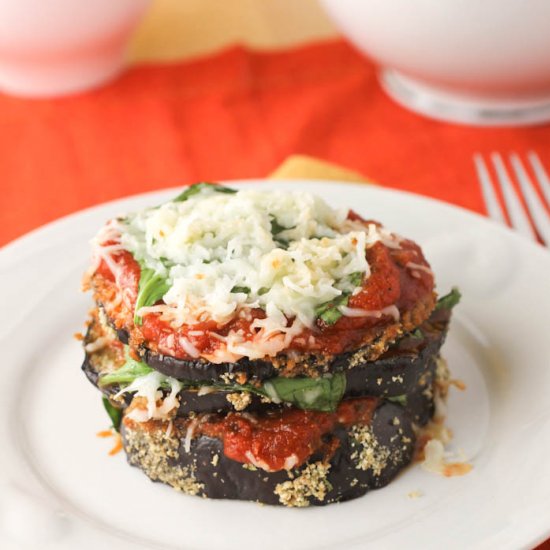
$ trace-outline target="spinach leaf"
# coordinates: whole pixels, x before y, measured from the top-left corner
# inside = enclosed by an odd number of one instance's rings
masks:
[[[345,290],[341,295],[330,301],[317,306],[315,312],[316,318],[328,325],[332,325],[338,321],[343,315],[337,308],[341,306],[347,306],[351,295],[352,291]],[[355,288],[361,285],[364,273],[360,272],[356,272],[349,275],[346,280],[347,283]]]
[[[458,304],[461,298],[461,294],[457,287],[453,287],[450,292],[446,295],[439,298],[436,304],[435,308],[436,310],[443,309],[451,309]]]
[[[128,351],[126,351],[126,360],[123,366],[111,373],[100,377],[99,382],[99,386],[102,387],[115,384],[124,385],[131,384],[136,378],[147,375],[154,370],[143,362],[138,361],[129,356]]]
[[[165,277],[154,270],[146,267],[142,265],[141,270],[140,279],[138,287],[138,293],[135,308],[136,312],[142,307],[146,307],[154,304],[164,296],[168,291],[170,286]],[[142,324],[142,318],[137,313],[134,316],[134,322],[137,326]]]
[[[290,403],[301,409],[314,410],[326,412],[331,412],[335,411],[344,394],[346,383],[346,379],[344,373],[338,373],[331,376],[327,376],[320,378],[291,378],[277,377],[264,383],[263,388],[267,396],[272,398],[276,396],[282,401]]]
[[[191,197],[199,193],[205,189],[211,189],[219,193],[234,194],[238,191],[227,187],[207,182],[201,182],[192,185],[185,189],[185,190],[172,200],[172,202],[182,202],[187,200]]]
[[[115,407],[111,403],[106,397],[102,397],[102,401],[105,409],[112,423],[112,427],[118,432],[119,432],[122,419],[122,410]]]

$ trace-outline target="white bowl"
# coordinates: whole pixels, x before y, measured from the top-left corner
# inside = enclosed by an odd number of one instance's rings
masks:
[[[460,122],[486,125],[539,123],[550,120],[550,0],[321,0],[327,11],[350,41],[381,65],[381,82],[386,91],[398,102],[414,110],[436,118]]]
[[[81,91],[98,85],[115,76],[123,67],[126,46],[132,31],[142,15],[150,0],[0,0],[0,90],[17,95],[41,97],[61,95]]]

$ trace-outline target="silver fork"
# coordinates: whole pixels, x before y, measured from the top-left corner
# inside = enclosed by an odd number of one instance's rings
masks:
[[[516,153],[512,153],[509,157],[509,162],[512,168],[527,207],[526,213],[501,154],[495,152],[489,156],[495,170],[510,222],[511,226],[523,235],[532,240],[537,241],[537,235],[542,242],[550,247],[550,216],[536,190],[534,184],[525,167],[524,163]],[[506,220],[495,191],[493,182],[486,163],[481,154],[476,153],[473,158],[477,174],[488,215],[494,220],[506,225]],[[535,152],[529,152],[527,156],[539,188],[550,207],[550,178],[538,156]]]

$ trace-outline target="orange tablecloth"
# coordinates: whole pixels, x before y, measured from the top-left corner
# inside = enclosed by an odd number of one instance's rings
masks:
[[[341,40],[337,40],[283,52],[259,53],[236,47],[193,62],[137,67],[128,71],[122,78],[99,90],[69,98],[39,101],[0,96],[0,178],[2,190],[0,243],[4,243],[45,222],[87,206],[132,193],[197,181],[265,176],[292,153],[304,153],[335,162],[365,174],[382,184],[443,199],[480,212],[484,211],[471,159],[475,151],[485,152],[536,149],[542,158],[550,159],[550,126],[524,129],[476,129],[431,121],[403,110],[386,97],[377,84],[374,66]]]

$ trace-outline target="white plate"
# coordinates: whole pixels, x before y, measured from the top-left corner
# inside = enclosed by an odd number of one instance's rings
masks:
[[[464,477],[442,478],[412,466],[387,487],[347,503],[308,509],[286,509],[239,502],[209,500],[185,496],[159,484],[152,484],[139,470],[127,466],[123,453],[111,458],[107,454],[111,442],[95,438],[95,433],[109,425],[98,395],[79,370],[83,351],[71,335],[82,328],[91,297],[79,294],[80,277],[89,262],[88,240],[109,217],[171,198],[175,190],[134,197],[93,208],[55,222],[7,246],[0,255],[2,294],[0,414],[1,453],[0,458],[0,548],[19,548],[21,540],[33,548],[79,549],[152,547],[156,548],[305,549],[363,548],[370,543],[378,548],[509,548],[535,544],[550,534],[550,320],[550,256],[547,251],[476,215],[436,201],[369,186],[315,182],[270,182],[246,182],[259,185],[314,190],[335,206],[351,206],[361,214],[383,221],[388,227],[420,242],[433,267],[442,292],[457,284],[465,295],[455,315],[445,350],[453,374],[465,382],[468,390],[450,394],[448,425],[455,431],[454,444],[473,462],[474,470]],[[424,495],[413,500],[406,495],[417,490]]]

